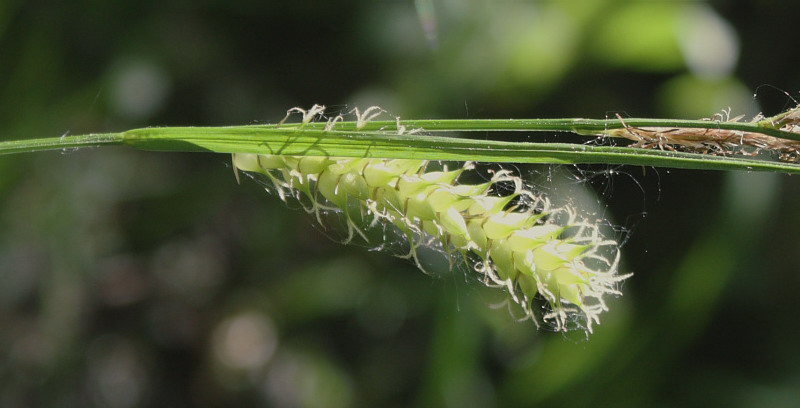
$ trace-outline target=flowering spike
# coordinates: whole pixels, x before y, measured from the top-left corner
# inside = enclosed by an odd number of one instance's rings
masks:
[[[630,275],[617,275],[619,259],[618,243],[602,237],[598,226],[580,219],[570,207],[556,208],[543,196],[526,188],[520,178],[505,170],[496,172],[489,182],[473,185],[457,183],[461,174],[474,168],[470,162],[455,170],[427,171],[427,161],[398,159],[365,159],[233,154],[233,167],[238,170],[263,174],[269,179],[281,198],[292,197],[303,200],[305,209],[320,219],[320,211],[342,212],[348,231],[347,242],[357,234],[367,241],[362,226],[391,225],[409,242],[408,257],[421,267],[415,251],[419,246],[432,245],[451,255],[450,261],[462,257],[470,261],[474,270],[482,274],[485,284],[506,288],[514,301],[522,306],[528,318],[540,318],[560,331],[567,330],[571,322],[581,324],[590,332],[602,312],[606,310],[605,295],[619,295],[618,284]],[[364,123],[382,110],[371,108],[364,112],[357,112],[359,121]],[[541,314],[535,305],[535,297],[545,300],[546,308]],[[317,113],[314,108],[302,112],[304,121]],[[500,196],[510,182],[514,192]]]

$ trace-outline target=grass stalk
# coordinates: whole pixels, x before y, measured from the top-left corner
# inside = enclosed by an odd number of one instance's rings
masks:
[[[786,144],[800,142],[800,135],[794,132],[792,119],[798,115],[795,109],[763,120],[751,122],[703,120],[632,119],[489,119],[374,121],[341,121],[333,124],[322,122],[216,127],[159,127],[135,129],[117,133],[105,133],[4,141],[0,142],[0,154],[20,153],[114,145],[157,151],[274,154],[298,156],[313,156],[495,162],[569,164],[613,164],[709,170],[734,170],[800,173],[800,164],[738,155],[718,155],[681,151],[669,147],[670,141],[648,149],[632,146],[602,146],[588,144],[505,141],[465,137],[461,132],[568,132],[589,137],[632,138],[627,133],[670,134],[664,129],[707,134],[726,131],[771,138]],[[407,132],[406,129],[424,129],[425,134]],[[456,131],[460,137],[447,136]]]

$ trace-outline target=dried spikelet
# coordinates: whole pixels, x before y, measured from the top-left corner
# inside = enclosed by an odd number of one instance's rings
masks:
[[[781,161],[796,162],[800,161],[800,141],[784,139],[760,133],[735,130],[721,129],[713,127],[705,128],[671,127],[635,127],[627,125],[621,116],[617,115],[624,128],[606,130],[601,136],[619,137],[628,139],[635,142],[631,147],[646,148],[655,148],[663,150],[679,150],[704,154],[725,155],[737,154],[748,155],[755,155],[761,152],[769,152],[776,153]],[[770,124],[770,128],[778,129],[790,133],[800,134],[800,108],[794,108]],[[741,120],[742,116],[730,118],[729,111],[724,111],[725,115],[717,115],[721,121],[734,122]]]
[[[456,170],[428,171],[426,160],[364,159],[243,154],[233,154],[234,169],[265,175],[283,200],[293,197],[307,203],[306,210],[319,218],[322,211],[336,210],[343,215],[348,231],[348,240],[358,235],[366,239],[362,229],[365,225],[381,223],[394,226],[410,243],[409,257],[417,262],[416,249],[433,241],[449,252],[467,260],[488,285],[506,288],[514,301],[523,307],[527,317],[535,318],[539,312],[534,305],[534,298],[539,295],[549,306],[540,319],[559,330],[566,330],[571,322],[578,322],[590,331],[606,308],[605,295],[619,295],[618,283],[629,275],[617,275],[619,258],[618,243],[603,237],[598,226],[581,220],[571,208],[554,208],[546,198],[526,188],[520,178],[507,171],[497,171],[489,181],[479,184],[462,184],[457,181],[463,172],[471,170],[473,166],[468,162]],[[500,184],[514,186],[511,194],[499,195]],[[306,111],[296,110],[306,116]]]

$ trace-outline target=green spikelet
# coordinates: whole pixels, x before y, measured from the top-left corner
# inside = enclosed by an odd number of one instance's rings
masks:
[[[522,307],[527,316],[538,322],[534,300],[537,295],[546,301],[547,307],[540,319],[560,331],[567,330],[570,322],[576,322],[590,332],[606,309],[605,295],[619,295],[618,283],[630,275],[617,275],[619,259],[618,243],[603,237],[597,225],[581,220],[570,207],[553,208],[546,198],[524,187],[522,180],[507,170],[495,172],[491,180],[480,184],[464,184],[457,182],[460,176],[474,167],[470,162],[455,170],[427,171],[428,161],[399,159],[370,159],[242,154],[233,154],[233,169],[265,175],[282,199],[297,198],[321,222],[322,211],[340,211],[346,223],[349,241],[358,235],[367,240],[363,226],[382,223],[393,226],[408,239],[411,258],[422,268],[415,254],[418,247],[433,243],[452,254],[459,254],[480,274],[487,285],[506,288],[512,299]],[[376,106],[361,112],[354,108],[358,129],[384,111]],[[299,108],[289,109],[287,116],[294,112],[302,114],[302,127],[324,111],[324,106],[316,105],[307,111]],[[500,195],[501,185],[513,185],[513,192]],[[326,130],[331,130],[341,116],[328,121]],[[398,135],[406,132],[397,119]]]
[[[566,330],[569,321],[575,317],[584,322],[589,332],[605,309],[604,295],[618,295],[617,283],[627,277],[617,275],[618,258],[617,243],[603,238],[596,226],[580,221],[569,208],[554,209],[546,199],[524,188],[521,180],[507,171],[496,172],[490,181],[473,185],[456,183],[459,176],[473,167],[469,163],[454,171],[426,171],[427,162],[418,160],[356,159],[243,154],[234,154],[233,161],[235,169],[266,175],[283,199],[292,196],[310,204],[307,210],[319,217],[320,211],[334,209],[343,213],[348,227],[348,241],[357,234],[363,236],[358,220],[372,216],[372,223],[387,222],[395,226],[411,243],[411,256],[416,259],[415,249],[428,239],[434,238],[446,249],[473,260],[473,268],[482,274],[488,284],[505,287],[513,299],[523,307],[528,316],[534,317],[533,300],[538,293],[549,305],[549,310],[541,318],[559,330]],[[515,187],[511,195],[497,196],[492,187],[501,182],[511,182]],[[527,202],[524,206],[512,205],[521,201]]]

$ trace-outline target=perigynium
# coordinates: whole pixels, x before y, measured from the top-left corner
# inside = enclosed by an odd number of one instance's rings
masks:
[[[362,228],[380,223],[393,226],[409,242],[409,256],[417,262],[416,248],[435,242],[456,260],[464,259],[480,276],[486,284],[505,288],[513,301],[522,306],[527,318],[539,319],[562,332],[576,323],[590,332],[602,312],[607,310],[606,295],[619,295],[618,284],[629,275],[618,275],[619,254],[618,243],[603,237],[597,224],[580,218],[572,207],[554,207],[547,198],[527,188],[520,178],[505,170],[495,172],[490,180],[477,184],[459,183],[459,176],[474,168],[470,162],[455,170],[428,171],[428,161],[400,159],[361,159],[315,156],[298,156],[233,154],[234,170],[263,174],[269,180],[281,198],[295,197],[305,203],[306,210],[320,219],[320,214],[329,210],[341,213],[347,226],[348,241],[358,235],[367,240]],[[544,300],[544,311],[538,310],[536,296]],[[304,113],[304,123],[310,119]]]

